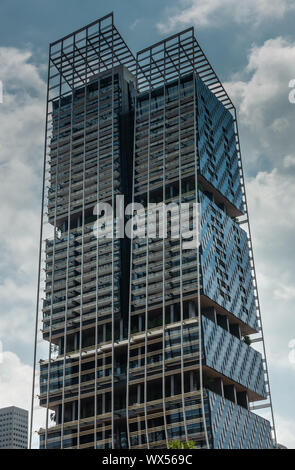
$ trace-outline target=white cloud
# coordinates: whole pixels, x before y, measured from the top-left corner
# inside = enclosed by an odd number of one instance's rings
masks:
[[[280,133],[284,131],[285,129],[290,128],[290,122],[284,117],[280,117],[276,119],[275,119],[272,124],[271,127],[275,132]]]
[[[285,446],[289,449],[295,449],[295,423],[293,419],[283,417],[279,415],[276,418],[276,423],[277,439],[278,443],[279,443]]]
[[[288,176],[280,173],[276,167],[270,172],[259,172],[255,177],[248,180],[246,184],[250,214],[252,223],[254,225],[257,245],[263,245],[268,241],[276,243],[280,241],[277,237],[280,232],[282,237],[289,230],[290,236],[295,228],[295,190],[294,179],[292,175]]]
[[[284,156],[294,154],[294,147],[293,128],[295,105],[290,104],[288,97],[289,90],[288,86],[290,78],[295,77],[295,42],[289,41],[280,37],[265,41],[259,48],[256,44],[250,50],[247,67],[224,85],[230,96],[237,107],[241,133],[241,142],[246,170],[250,170],[253,173],[262,168],[269,167],[283,168]]]
[[[135,19],[130,25],[129,28],[133,31],[141,24],[143,20],[139,18]]]
[[[295,336],[294,300],[295,296],[294,249],[295,213],[294,203],[295,193],[294,176],[280,173],[277,168],[269,172],[259,172],[255,177],[248,180],[246,185],[253,242],[262,314],[268,361],[270,366],[270,371],[273,376],[274,389],[277,390],[276,380],[281,380],[280,374],[288,374],[288,379],[295,388],[295,366],[289,359],[290,350],[289,345],[290,340]],[[280,402],[280,397],[275,393],[275,401]]]
[[[266,41],[261,47],[253,46],[250,52],[247,66],[244,73],[250,75],[250,79],[246,81],[235,81],[226,83],[225,85],[234,101],[239,103],[239,108],[242,119],[250,124],[262,126],[269,121],[265,111],[270,108],[276,105],[278,101],[287,105],[287,109],[293,109],[288,100],[288,84],[290,79],[295,73],[295,44],[280,37]],[[288,122],[286,116],[278,116],[272,123],[280,128]]]
[[[0,364],[0,399],[1,407],[4,407],[13,405],[29,410],[31,401],[32,375],[32,367],[21,362],[18,356],[12,352],[4,350],[2,362]]]
[[[199,27],[208,25],[212,26],[221,25],[233,21],[239,24],[248,24],[257,26],[264,21],[271,19],[277,20],[284,17],[288,11],[294,10],[295,6],[293,0],[274,0],[270,2],[269,0],[249,0],[245,1],[241,0],[180,0],[177,4],[167,9],[167,19],[157,25],[159,30],[165,33],[173,31],[177,28],[193,24]]]
[[[37,277],[37,265],[40,223],[39,218],[41,202],[41,180],[43,157],[45,102],[46,85],[41,77],[41,69],[31,63],[32,52],[13,48],[0,48],[0,76],[4,86],[4,93],[3,102],[0,106],[0,199],[2,203],[0,207],[0,247],[1,251],[0,268],[0,296],[1,300],[0,315],[0,323],[1,339],[6,347],[11,345],[13,341],[20,341],[19,346],[23,343],[32,344],[35,306],[35,297]]]
[[[279,284],[278,288],[274,290],[274,294],[277,299],[286,300],[294,300],[295,298],[295,286],[293,285],[287,285],[280,283]]]
[[[4,83],[4,89],[12,90],[18,94],[26,94],[30,91],[34,91],[39,94],[43,87],[43,81],[40,76],[39,69],[44,69],[44,65],[38,68],[29,61],[32,59],[32,51],[29,50],[19,49],[12,47],[0,47],[0,54],[1,79]]]
[[[295,155],[287,155],[285,158],[284,156],[283,165],[285,168],[290,168],[295,167]]]

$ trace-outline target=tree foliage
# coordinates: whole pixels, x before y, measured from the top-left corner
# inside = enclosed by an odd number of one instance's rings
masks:
[[[195,445],[194,441],[192,441],[182,442],[178,440],[175,440],[168,443],[168,448],[171,449],[195,449]]]

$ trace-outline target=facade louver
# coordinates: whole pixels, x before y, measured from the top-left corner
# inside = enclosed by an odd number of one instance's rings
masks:
[[[38,429],[41,448],[165,448],[171,440],[194,441],[199,448],[273,448],[275,439],[271,400],[239,143],[235,108],[195,38],[192,27],[133,55],[115,27],[111,14],[50,45],[42,218],[34,377],[35,386],[32,400],[31,445],[35,416],[43,416],[44,424]],[[183,240],[170,237],[174,222],[172,215],[167,223],[168,238],[151,237],[150,204],[199,203],[199,239],[193,248],[184,249]],[[147,216],[144,234],[139,237],[123,237],[112,236],[120,230],[118,217],[106,221],[109,237],[97,237],[94,228],[98,217],[93,208],[99,203],[117,204],[123,194],[126,203],[141,204]],[[262,408],[269,409],[271,422],[253,411]],[[44,358],[44,344],[49,346],[48,356]],[[126,213],[123,224],[131,220]]]

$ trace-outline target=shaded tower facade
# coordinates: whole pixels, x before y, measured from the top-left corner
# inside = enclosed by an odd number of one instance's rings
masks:
[[[272,409],[238,136],[235,109],[195,38],[191,28],[139,52],[135,58],[115,27],[112,14],[50,45],[47,126],[44,170],[43,213],[36,334],[33,410],[39,399],[39,413],[43,414],[44,425],[39,430],[41,448],[165,448],[171,440],[193,440],[199,448],[271,448],[275,439],[274,426],[264,417],[253,412],[255,408]],[[180,229],[178,239],[171,236],[175,221],[171,215],[167,219],[167,237],[151,237],[154,221],[150,217],[150,204],[179,206],[185,204],[198,203],[197,240],[187,249]],[[122,217],[125,225],[139,203],[145,210],[144,232],[136,236],[136,228],[131,223],[131,236],[116,236],[121,229],[117,217],[106,219],[108,237],[97,237],[94,228],[100,215],[95,208],[98,203],[108,203],[117,210],[116,217],[125,207],[119,207],[118,196],[123,196],[133,210]],[[38,356],[38,329],[40,325],[42,343],[49,345],[48,358]],[[251,345],[251,339],[262,346],[260,351]],[[179,210],[180,223],[185,215]],[[41,288],[46,295],[41,299]]]

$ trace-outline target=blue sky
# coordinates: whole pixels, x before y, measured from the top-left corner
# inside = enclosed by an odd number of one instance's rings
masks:
[[[114,10],[116,25],[133,52],[194,24],[197,38],[238,109],[241,142],[258,279],[275,414],[279,441],[295,449],[295,409],[294,405],[295,371],[290,343],[295,337],[295,271],[294,239],[295,221],[295,155],[294,136],[295,106],[288,101],[289,81],[295,78],[295,5],[293,0],[172,0],[168,1],[122,0],[96,1],[89,0],[2,0],[0,6],[0,78],[4,86],[4,102],[0,106],[0,303],[0,340],[4,351],[0,363],[0,407],[13,404],[29,408],[37,264],[42,161],[43,147],[47,56],[49,43]]]

